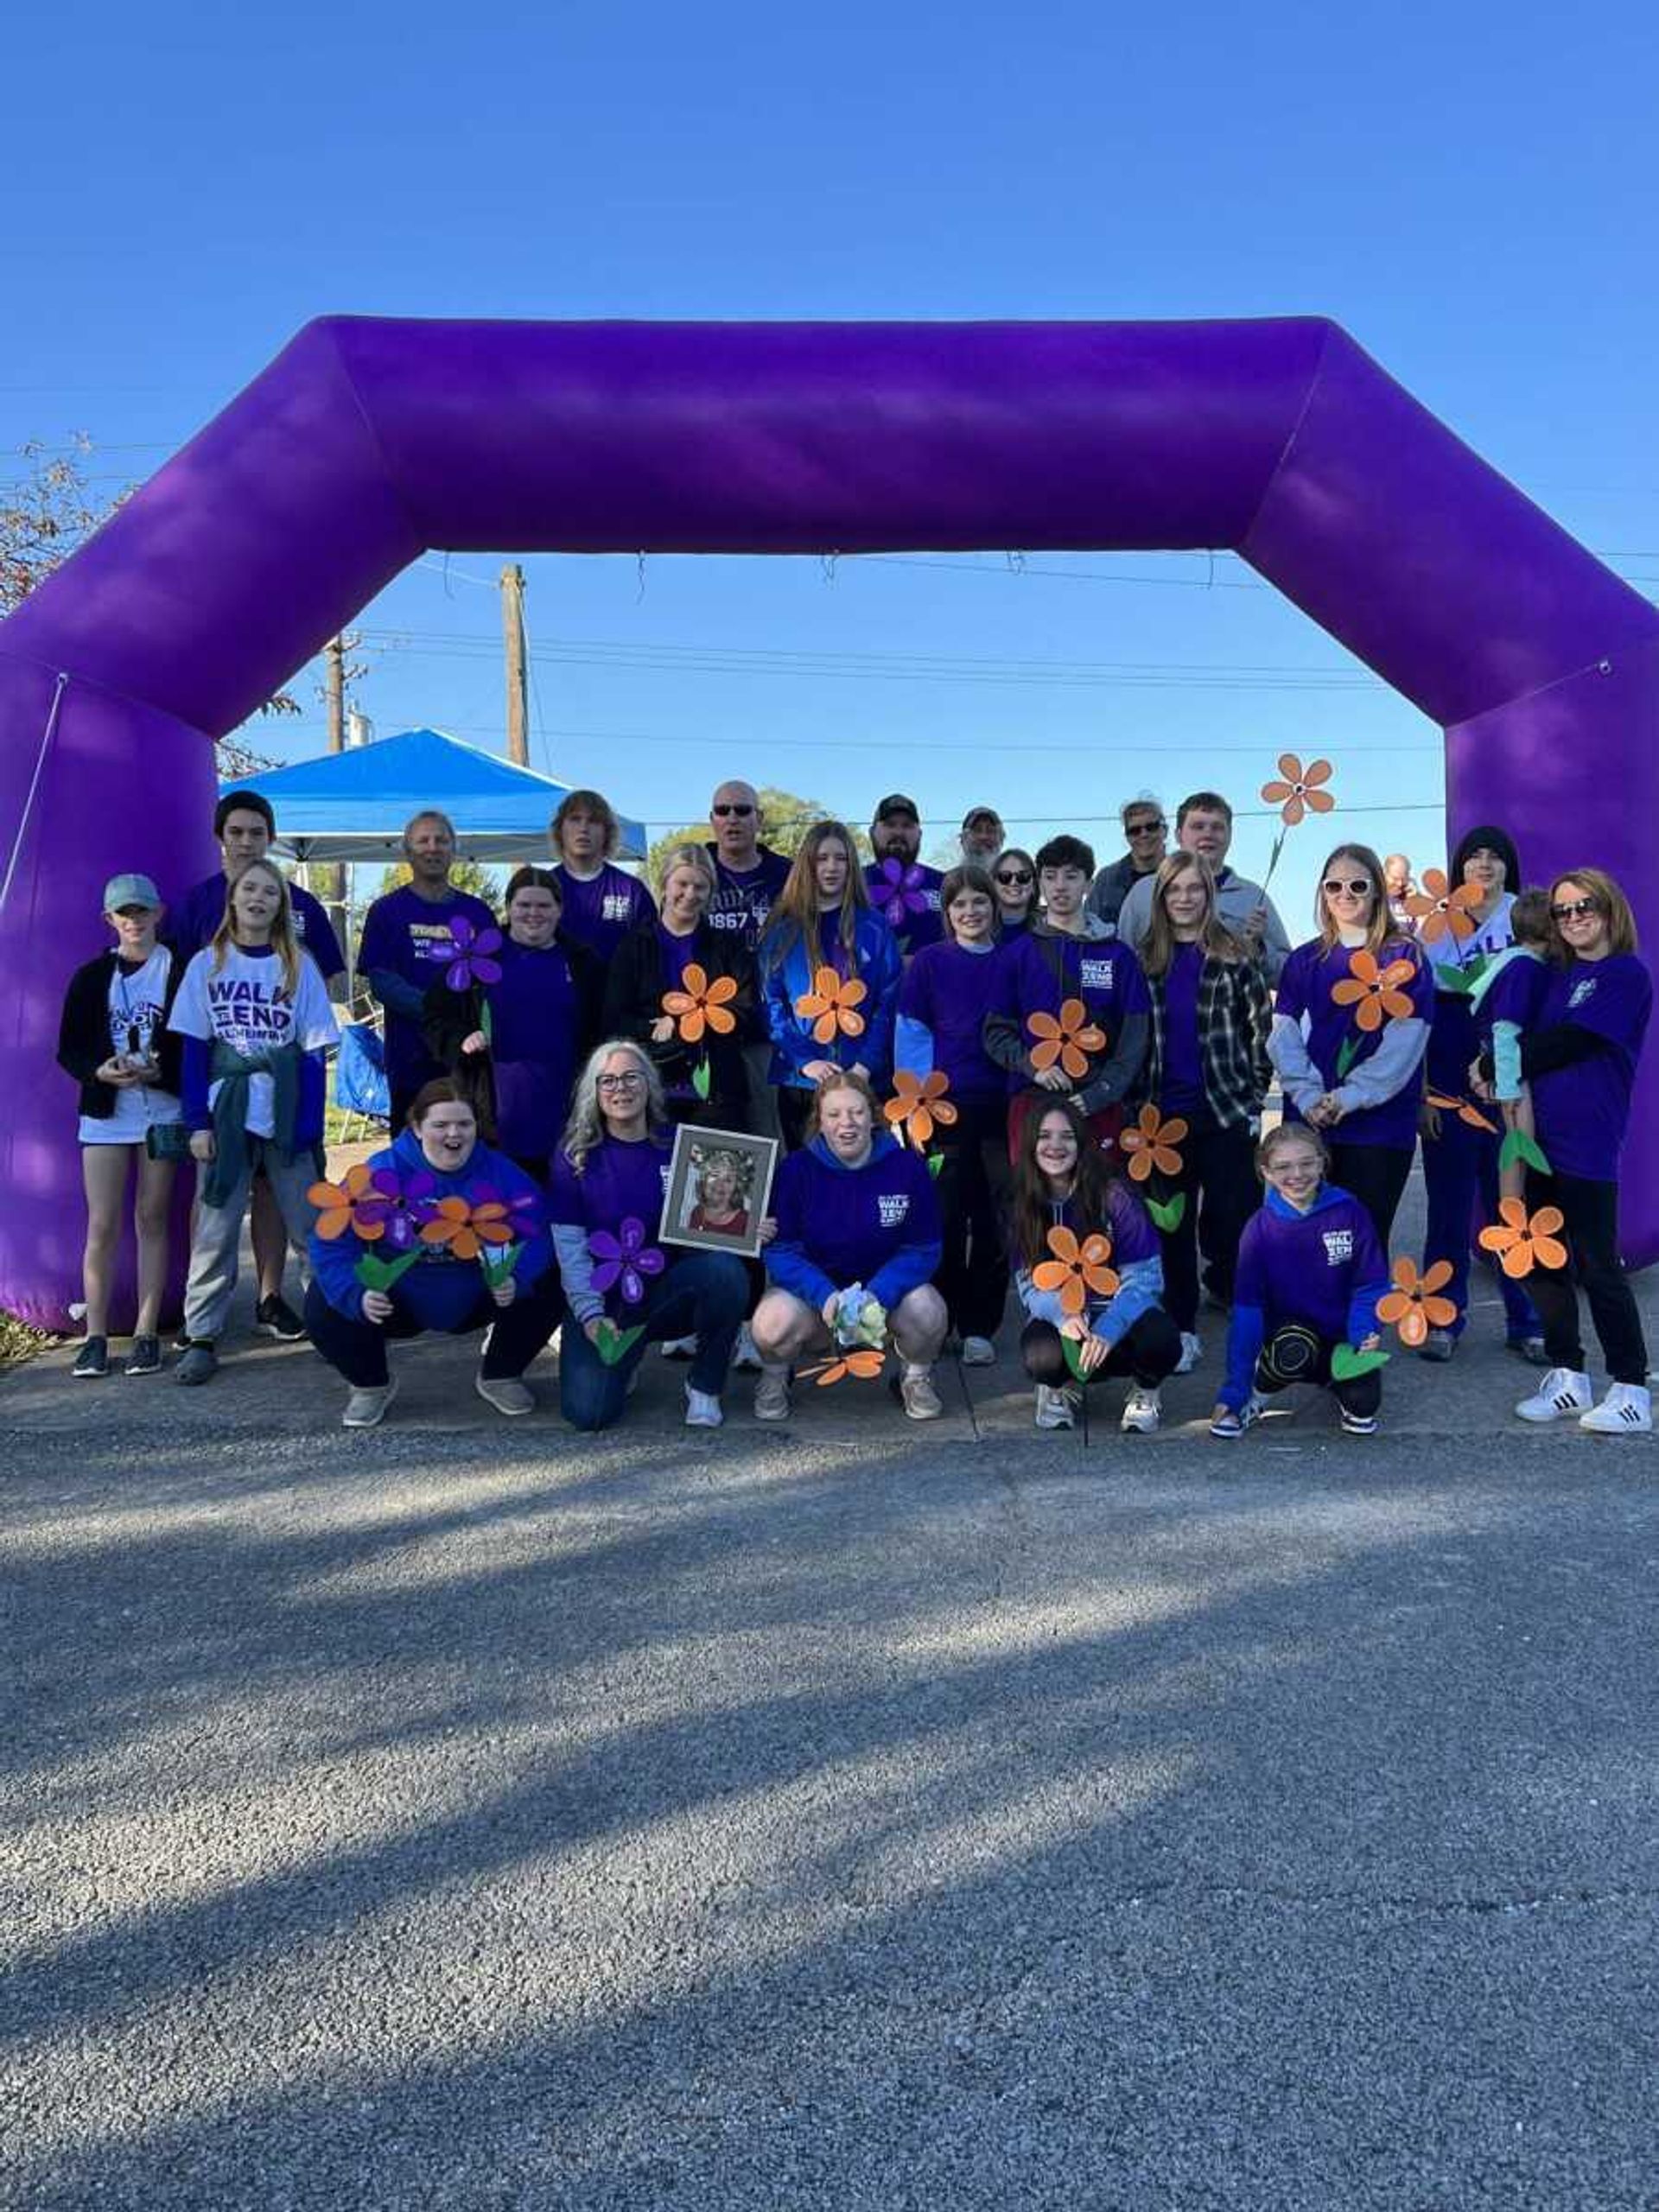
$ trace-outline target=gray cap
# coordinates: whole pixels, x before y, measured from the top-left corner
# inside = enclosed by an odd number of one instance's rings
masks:
[[[148,875],[135,871],[114,875],[105,885],[103,898],[103,912],[116,912],[126,906],[140,906],[152,910],[160,910],[163,903],[154,882]]]

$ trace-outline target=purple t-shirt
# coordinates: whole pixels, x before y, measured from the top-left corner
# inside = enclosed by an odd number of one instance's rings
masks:
[[[717,887],[705,916],[709,926],[728,936],[735,936],[750,950],[753,952],[774,902],[788,879],[791,864],[788,857],[761,846],[757,867],[747,870],[734,870],[723,864],[713,842],[704,846],[715,865]]]
[[[554,1226],[575,1225],[590,1233],[602,1230],[615,1236],[626,1219],[642,1223],[647,1244],[657,1243],[666,1192],[671,1147],[667,1140],[627,1142],[607,1136],[586,1157],[583,1173],[576,1175],[566,1154],[557,1154],[550,1171],[548,1215]]]
[[[185,959],[210,942],[224,917],[229,887],[222,870],[194,885],[168,918],[165,936]],[[312,893],[289,880],[289,892],[296,937],[315,962],[325,981],[345,970],[346,963],[337,937],[323,906]]]
[[[503,973],[499,982],[487,987],[499,1148],[509,1154],[539,1159],[552,1154],[563,1131],[575,1069],[582,1013],[567,954],[558,945],[531,949],[507,940],[499,957]]]
[[[998,1002],[1001,949],[974,953],[950,941],[924,947],[908,965],[899,990],[899,1017],[920,1022],[931,1033],[934,1066],[948,1077],[950,1095],[959,1099],[989,1103],[1001,1100],[1006,1090],[1004,1071],[986,1055],[982,1040],[986,1016]]]
[[[1034,1011],[1058,1016],[1065,999],[1081,999],[1091,1020],[1103,1032],[1109,1053],[1127,1018],[1150,1015],[1150,997],[1143,970],[1134,951],[1120,939],[1077,937],[1046,931],[1040,937],[1029,931],[1002,954],[1002,1007],[1020,1016],[1024,1046],[1028,1052],[1034,1040],[1026,1024]],[[1010,1093],[1021,1093],[1030,1087],[1028,1076],[1013,1070],[1007,1078]],[[1057,978],[1052,963],[1058,951],[1060,973]]]
[[[442,901],[427,900],[410,886],[404,886],[375,899],[365,918],[358,957],[359,972],[390,971],[424,995],[455,956],[450,923],[461,917],[477,931],[498,928],[495,916],[482,900],[466,892],[450,891]],[[385,1058],[388,1079],[394,1090],[416,1085],[446,1072],[427,1052],[421,1038],[419,1020],[386,1008],[385,1024]]]
[[[1177,944],[1163,980],[1162,1068],[1160,1107],[1164,1115],[1179,1115],[1190,1118],[1208,1109],[1197,1014],[1204,959],[1203,947],[1195,943]]]
[[[907,863],[874,861],[863,869],[872,906],[889,924],[906,958],[928,945],[938,943],[944,935],[939,894],[944,878],[940,872],[918,861]]]
[[[696,960],[697,944],[696,931],[678,936],[659,921],[656,929],[661,953],[664,991],[679,989],[683,987],[684,970]]]
[[[573,939],[603,961],[608,961],[623,938],[641,921],[656,917],[656,905],[645,884],[607,861],[595,876],[585,880],[575,878],[562,862],[553,868],[563,904],[562,926]]]
[[[1631,1087],[1652,1010],[1652,984],[1646,965],[1635,954],[1621,954],[1594,962],[1579,961],[1564,971],[1553,970],[1533,1028],[1537,1034],[1564,1023],[1590,1031],[1605,1041],[1605,1048],[1566,1067],[1535,1077],[1530,1085],[1538,1141],[1556,1173],[1596,1181],[1614,1181],[1629,1117]]]
[[[1512,949],[1497,969],[1479,1001],[1476,1021],[1483,1040],[1489,1043],[1493,1025],[1498,1021],[1510,1022],[1522,1032],[1535,1026],[1537,1014],[1548,992],[1553,971],[1548,962],[1523,950]]]
[[[1302,1023],[1309,1056],[1328,1090],[1339,1088],[1347,1073],[1374,1056],[1391,1026],[1386,1018],[1374,1031],[1362,1030],[1356,1019],[1357,1006],[1333,1000],[1333,987],[1351,976],[1352,950],[1340,944],[1327,949],[1319,938],[1296,948],[1288,957],[1279,982],[1274,1012]],[[1335,1126],[1332,1140],[1342,1145],[1367,1145],[1409,1151],[1414,1148],[1422,1091],[1421,1060],[1397,1091],[1381,1103],[1351,1111]],[[1379,970],[1396,961],[1409,962],[1413,974],[1397,987],[1411,1002],[1412,1016],[1426,1023],[1433,1017],[1433,979],[1414,949],[1396,940],[1376,956]],[[1287,1100],[1287,1119],[1301,1119]],[[1344,1049],[1351,1045],[1343,1065]]]

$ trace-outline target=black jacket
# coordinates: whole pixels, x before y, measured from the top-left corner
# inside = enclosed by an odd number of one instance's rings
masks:
[[[707,1027],[702,1042],[688,1046],[677,1034],[664,1044],[652,1043],[650,1030],[662,1014],[662,1000],[668,988],[658,922],[654,916],[629,932],[617,946],[607,969],[604,1026],[606,1035],[626,1038],[645,1046],[666,1086],[683,1088],[690,1084],[695,1066],[707,1051],[710,1083],[707,1106],[710,1112],[741,1110],[749,1097],[742,1048],[765,1036],[753,957],[734,933],[716,931],[705,920],[694,934],[692,957],[711,982],[724,976],[737,984],[735,995],[722,1000],[724,1010],[734,1016],[734,1027],[724,1034]]]
[[[89,1118],[105,1119],[114,1115],[118,1094],[113,1086],[97,1078],[96,1071],[112,1053],[108,1014],[110,985],[118,957],[112,948],[74,971],[67,988],[61,1014],[57,1061],[80,1085],[79,1112]],[[175,1096],[181,1091],[182,1039],[166,1027],[188,959],[173,948],[163,1003],[162,1031],[156,1041],[159,1088]]]

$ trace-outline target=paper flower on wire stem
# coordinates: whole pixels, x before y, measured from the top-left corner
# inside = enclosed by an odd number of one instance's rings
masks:
[[[487,1246],[502,1246],[513,1242],[513,1230],[506,1205],[497,1197],[473,1200],[456,1195],[442,1198],[432,1204],[418,1233],[421,1243],[431,1246],[447,1246],[455,1258],[466,1261],[477,1260]]]
[[[1294,827],[1302,821],[1306,812],[1328,813],[1335,808],[1334,796],[1322,788],[1332,774],[1332,763],[1321,758],[1312,761],[1304,770],[1299,756],[1287,752],[1279,757],[1279,776],[1262,785],[1260,795],[1266,804],[1281,806],[1282,824]]]
[[[1489,1118],[1471,1100],[1428,1090],[1426,1093],[1426,1103],[1440,1110],[1455,1112],[1459,1119],[1466,1125],[1489,1134],[1497,1134],[1497,1125]]]
[[[391,1246],[407,1248],[413,1237],[413,1229],[403,1207],[403,1195],[396,1175],[385,1169],[374,1170],[359,1162],[348,1168],[339,1185],[321,1179],[307,1188],[307,1199],[320,1211],[315,1230],[322,1240],[332,1242],[350,1231],[364,1243],[388,1242]]]
[[[825,965],[816,969],[812,989],[794,1001],[794,1012],[798,1019],[813,1022],[812,1037],[819,1045],[828,1045],[840,1033],[854,1037],[863,1034],[867,1018],[856,1010],[868,994],[866,983],[856,978],[842,979],[832,967]]]
[[[906,1134],[918,1151],[924,1149],[933,1134],[936,1124],[947,1127],[957,1120],[957,1108],[946,1098],[950,1080],[943,1070],[934,1069],[923,1079],[906,1071],[897,1071],[893,1077],[894,1096],[884,1105],[884,1117]]]
[[[1154,1172],[1172,1177],[1180,1174],[1182,1164],[1179,1146],[1188,1133],[1188,1122],[1178,1116],[1164,1122],[1159,1108],[1150,1101],[1141,1106],[1136,1122],[1121,1131],[1117,1142],[1128,1158],[1128,1172],[1133,1181],[1147,1182]]]
[[[632,1216],[624,1219],[617,1235],[598,1230],[588,1238],[588,1253],[596,1262],[591,1279],[593,1289],[602,1294],[617,1285],[626,1304],[642,1304],[646,1295],[646,1278],[662,1274],[667,1263],[663,1251],[648,1244],[644,1223]]]
[[[1100,1233],[1090,1234],[1081,1241],[1065,1225],[1056,1225],[1047,1232],[1047,1247],[1053,1257],[1037,1265],[1032,1271],[1032,1281],[1039,1291],[1058,1293],[1063,1312],[1069,1316],[1083,1313],[1090,1293],[1105,1299],[1116,1295],[1121,1280],[1109,1264],[1112,1249],[1110,1238]]]
[[[1478,1241],[1482,1248],[1496,1254],[1505,1274],[1516,1280],[1526,1276],[1536,1265],[1556,1270],[1566,1268],[1570,1255],[1557,1236],[1565,1219],[1560,1208],[1542,1206],[1529,1218],[1523,1199],[1506,1197],[1499,1200],[1500,1224],[1481,1229]]]
[[[1451,1261],[1435,1261],[1420,1276],[1414,1261],[1402,1255],[1393,1264],[1393,1288],[1382,1298],[1376,1309],[1378,1320],[1395,1327],[1402,1344],[1415,1348],[1424,1344],[1431,1329],[1448,1328],[1457,1320],[1458,1308],[1454,1301],[1437,1294],[1452,1278],[1453,1268]]]
[[[874,1379],[880,1376],[885,1364],[885,1351],[861,1348],[846,1351],[817,1366],[802,1370],[803,1379],[812,1378],[818,1388],[829,1387],[850,1376],[863,1380]]]
[[[1432,868],[1425,870],[1421,890],[1408,895],[1405,910],[1416,924],[1419,938],[1431,944],[1449,934],[1454,944],[1473,935],[1477,925],[1468,909],[1479,904],[1482,895],[1478,887],[1468,883],[1451,890],[1445,872]]]
[[[1088,1072],[1088,1054],[1103,1049],[1106,1041],[1104,1033],[1090,1020],[1083,1001],[1068,997],[1062,1004],[1058,1017],[1039,1010],[1027,1017],[1027,1028],[1035,1040],[1031,1055],[1033,1070],[1040,1073],[1058,1062],[1065,1076],[1078,1081]]]
[[[869,887],[873,904],[893,929],[901,925],[909,915],[927,911],[926,879],[919,865],[891,857],[882,862]]]
[[[702,1041],[706,1029],[716,1035],[730,1034],[737,1023],[727,1003],[737,995],[740,983],[734,976],[718,976],[710,981],[702,965],[689,963],[683,972],[681,988],[665,991],[661,1001],[663,1013],[676,1020],[680,1039],[690,1045]]]
[[[1332,985],[1331,994],[1333,1004],[1353,1007],[1355,1022],[1360,1030],[1370,1034],[1380,1029],[1385,1021],[1410,1019],[1414,1011],[1412,1001],[1402,986],[1410,982],[1417,973],[1414,963],[1404,957],[1391,961],[1381,969],[1374,954],[1360,948],[1351,954],[1349,976]]]
[[[474,925],[462,915],[451,919],[449,930],[455,956],[446,970],[445,981],[451,991],[461,992],[475,983],[482,985],[499,982],[502,971],[494,956],[502,947],[501,931],[491,926],[475,931]]]

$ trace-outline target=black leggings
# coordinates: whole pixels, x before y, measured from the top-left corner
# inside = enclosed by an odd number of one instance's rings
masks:
[[[1381,1369],[1339,1382],[1332,1379],[1330,1363],[1335,1346],[1305,1325],[1293,1322],[1279,1328],[1259,1353],[1254,1381],[1255,1389],[1268,1395],[1297,1383],[1317,1383],[1329,1387],[1342,1409],[1361,1418],[1374,1418],[1381,1405]]]
[[[1562,1271],[1536,1268],[1523,1280],[1543,1323],[1547,1354],[1551,1364],[1583,1373],[1586,1364],[1575,1283],[1583,1288],[1610,1376],[1616,1382],[1646,1387],[1648,1357],[1637,1308],[1618,1256],[1618,1187],[1615,1183],[1529,1172],[1526,1188],[1529,1214],[1547,1205],[1557,1207],[1565,1217],[1561,1237],[1569,1250],[1569,1267]]]
[[[532,1285],[519,1287],[511,1305],[498,1307],[480,1276],[479,1294],[470,1312],[447,1333],[462,1335],[489,1328],[492,1333],[480,1368],[485,1377],[517,1380],[548,1342],[565,1311],[558,1271],[554,1266]],[[342,1314],[327,1299],[315,1277],[306,1291],[305,1319],[314,1349],[355,1389],[383,1389],[389,1379],[386,1343],[425,1334],[423,1325],[400,1303],[397,1286],[390,1293],[395,1309],[388,1322],[378,1324]]]
[[[1230,1303],[1238,1248],[1245,1226],[1261,1202],[1261,1188],[1254,1166],[1255,1139],[1248,1127],[1234,1128],[1192,1124],[1184,1142],[1180,1176],[1157,1183],[1160,1196],[1185,1192],[1186,1203],[1176,1230],[1161,1234],[1166,1306],[1179,1331],[1195,1332],[1198,1312],[1200,1249],[1205,1260],[1205,1281],[1222,1304]]]
[[[1386,1259],[1394,1220],[1409,1175],[1414,1147],[1400,1148],[1365,1144],[1345,1145],[1338,1139],[1328,1141],[1331,1162],[1331,1181],[1357,1198],[1370,1215]]]
[[[1089,1379],[1095,1382],[1128,1375],[1141,1387],[1155,1388],[1173,1372],[1181,1354],[1180,1333],[1166,1313],[1154,1306],[1140,1316]],[[1065,1357],[1059,1330],[1046,1319],[1029,1321],[1021,1336],[1020,1352],[1027,1373],[1033,1382],[1054,1387],[1071,1385],[1075,1382]]]
[[[1003,1316],[1010,1276],[1000,1217],[1008,1182],[1006,1099],[989,1103],[962,1101],[956,1123],[938,1129],[931,1141],[942,1161],[936,1184],[942,1220],[943,1256],[935,1281],[948,1306],[952,1327],[962,1336],[995,1337]]]

